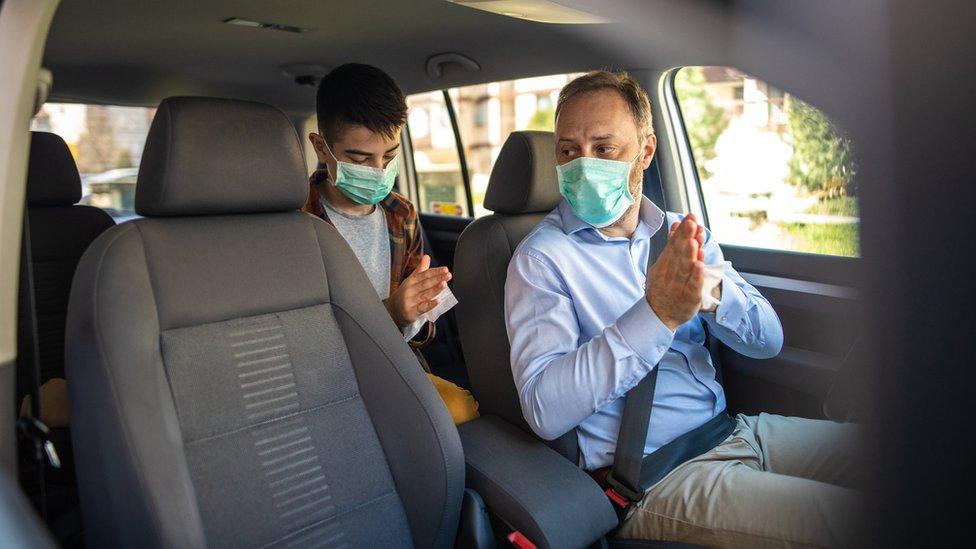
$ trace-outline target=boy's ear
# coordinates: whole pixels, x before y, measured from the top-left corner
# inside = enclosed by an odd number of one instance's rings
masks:
[[[314,149],[318,152],[323,152],[325,143],[324,138],[320,134],[313,132],[308,134],[308,138]]]
[[[324,163],[328,160],[328,156],[325,151],[326,147],[326,143],[322,135],[312,132],[307,136],[320,163]]]

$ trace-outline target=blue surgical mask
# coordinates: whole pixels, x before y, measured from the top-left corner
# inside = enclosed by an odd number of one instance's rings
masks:
[[[607,227],[620,219],[630,206],[635,202],[629,188],[630,169],[633,163],[589,157],[579,157],[565,164],[556,166],[560,191],[579,218],[596,228]]]
[[[373,205],[377,204],[387,197],[393,189],[398,173],[398,158],[394,157],[384,168],[376,168],[368,166],[364,166],[338,160],[326,143],[326,148],[337,162],[337,172],[334,176],[334,185],[349,198],[356,203],[363,205]]]

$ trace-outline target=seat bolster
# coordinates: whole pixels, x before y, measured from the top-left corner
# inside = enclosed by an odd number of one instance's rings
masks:
[[[454,265],[454,291],[458,298],[457,317],[459,332],[474,396],[478,401],[482,413],[498,415],[510,422],[528,429],[522,414],[510,366],[510,348],[505,324],[504,291],[508,264],[515,248],[521,239],[544,215],[508,216],[492,215],[477,220],[468,226],[459,238]]]
[[[325,265],[335,315],[348,347],[360,392],[380,441],[405,510],[415,547],[449,547],[454,543],[464,485],[464,462],[459,438],[451,417],[414,356],[398,335],[399,331],[371,287],[360,282],[367,278],[351,249],[331,225],[309,215],[309,222],[317,233],[323,256],[330,259]]]
[[[136,224],[125,224],[106,231],[87,249],[77,268],[68,307],[66,334],[66,362],[73,437],[81,498],[86,512],[86,538],[89,546],[165,546],[202,547],[206,543],[183,451],[181,432],[160,356],[158,318],[142,242]]]

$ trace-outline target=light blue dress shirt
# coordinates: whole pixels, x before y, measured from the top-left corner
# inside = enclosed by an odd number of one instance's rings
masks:
[[[783,339],[780,321],[768,301],[728,265],[723,275],[721,303],[714,313],[700,313],[672,333],[659,319],[644,298],[651,236],[683,218],[682,214],[665,213],[643,197],[637,229],[631,238],[610,238],[577,217],[565,200],[519,245],[509,266],[505,292],[506,317],[513,373],[525,419],[539,436],[551,440],[575,428],[581,452],[581,465],[589,471],[612,464],[625,394],[657,365],[659,372],[644,454],[651,453],[673,439],[701,425],[725,409],[725,397],[704,343],[703,321],[715,337],[739,353],[756,358],[771,358],[779,353]],[[706,230],[703,249],[707,266],[723,262],[721,249]]]

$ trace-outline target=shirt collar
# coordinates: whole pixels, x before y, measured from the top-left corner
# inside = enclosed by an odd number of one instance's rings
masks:
[[[642,196],[639,210],[638,225],[633,236],[634,240],[649,238],[664,226],[665,213],[645,196]],[[562,221],[563,231],[568,235],[587,230],[598,235],[605,240],[611,240],[611,238],[578,217],[564,198],[558,207]]]

